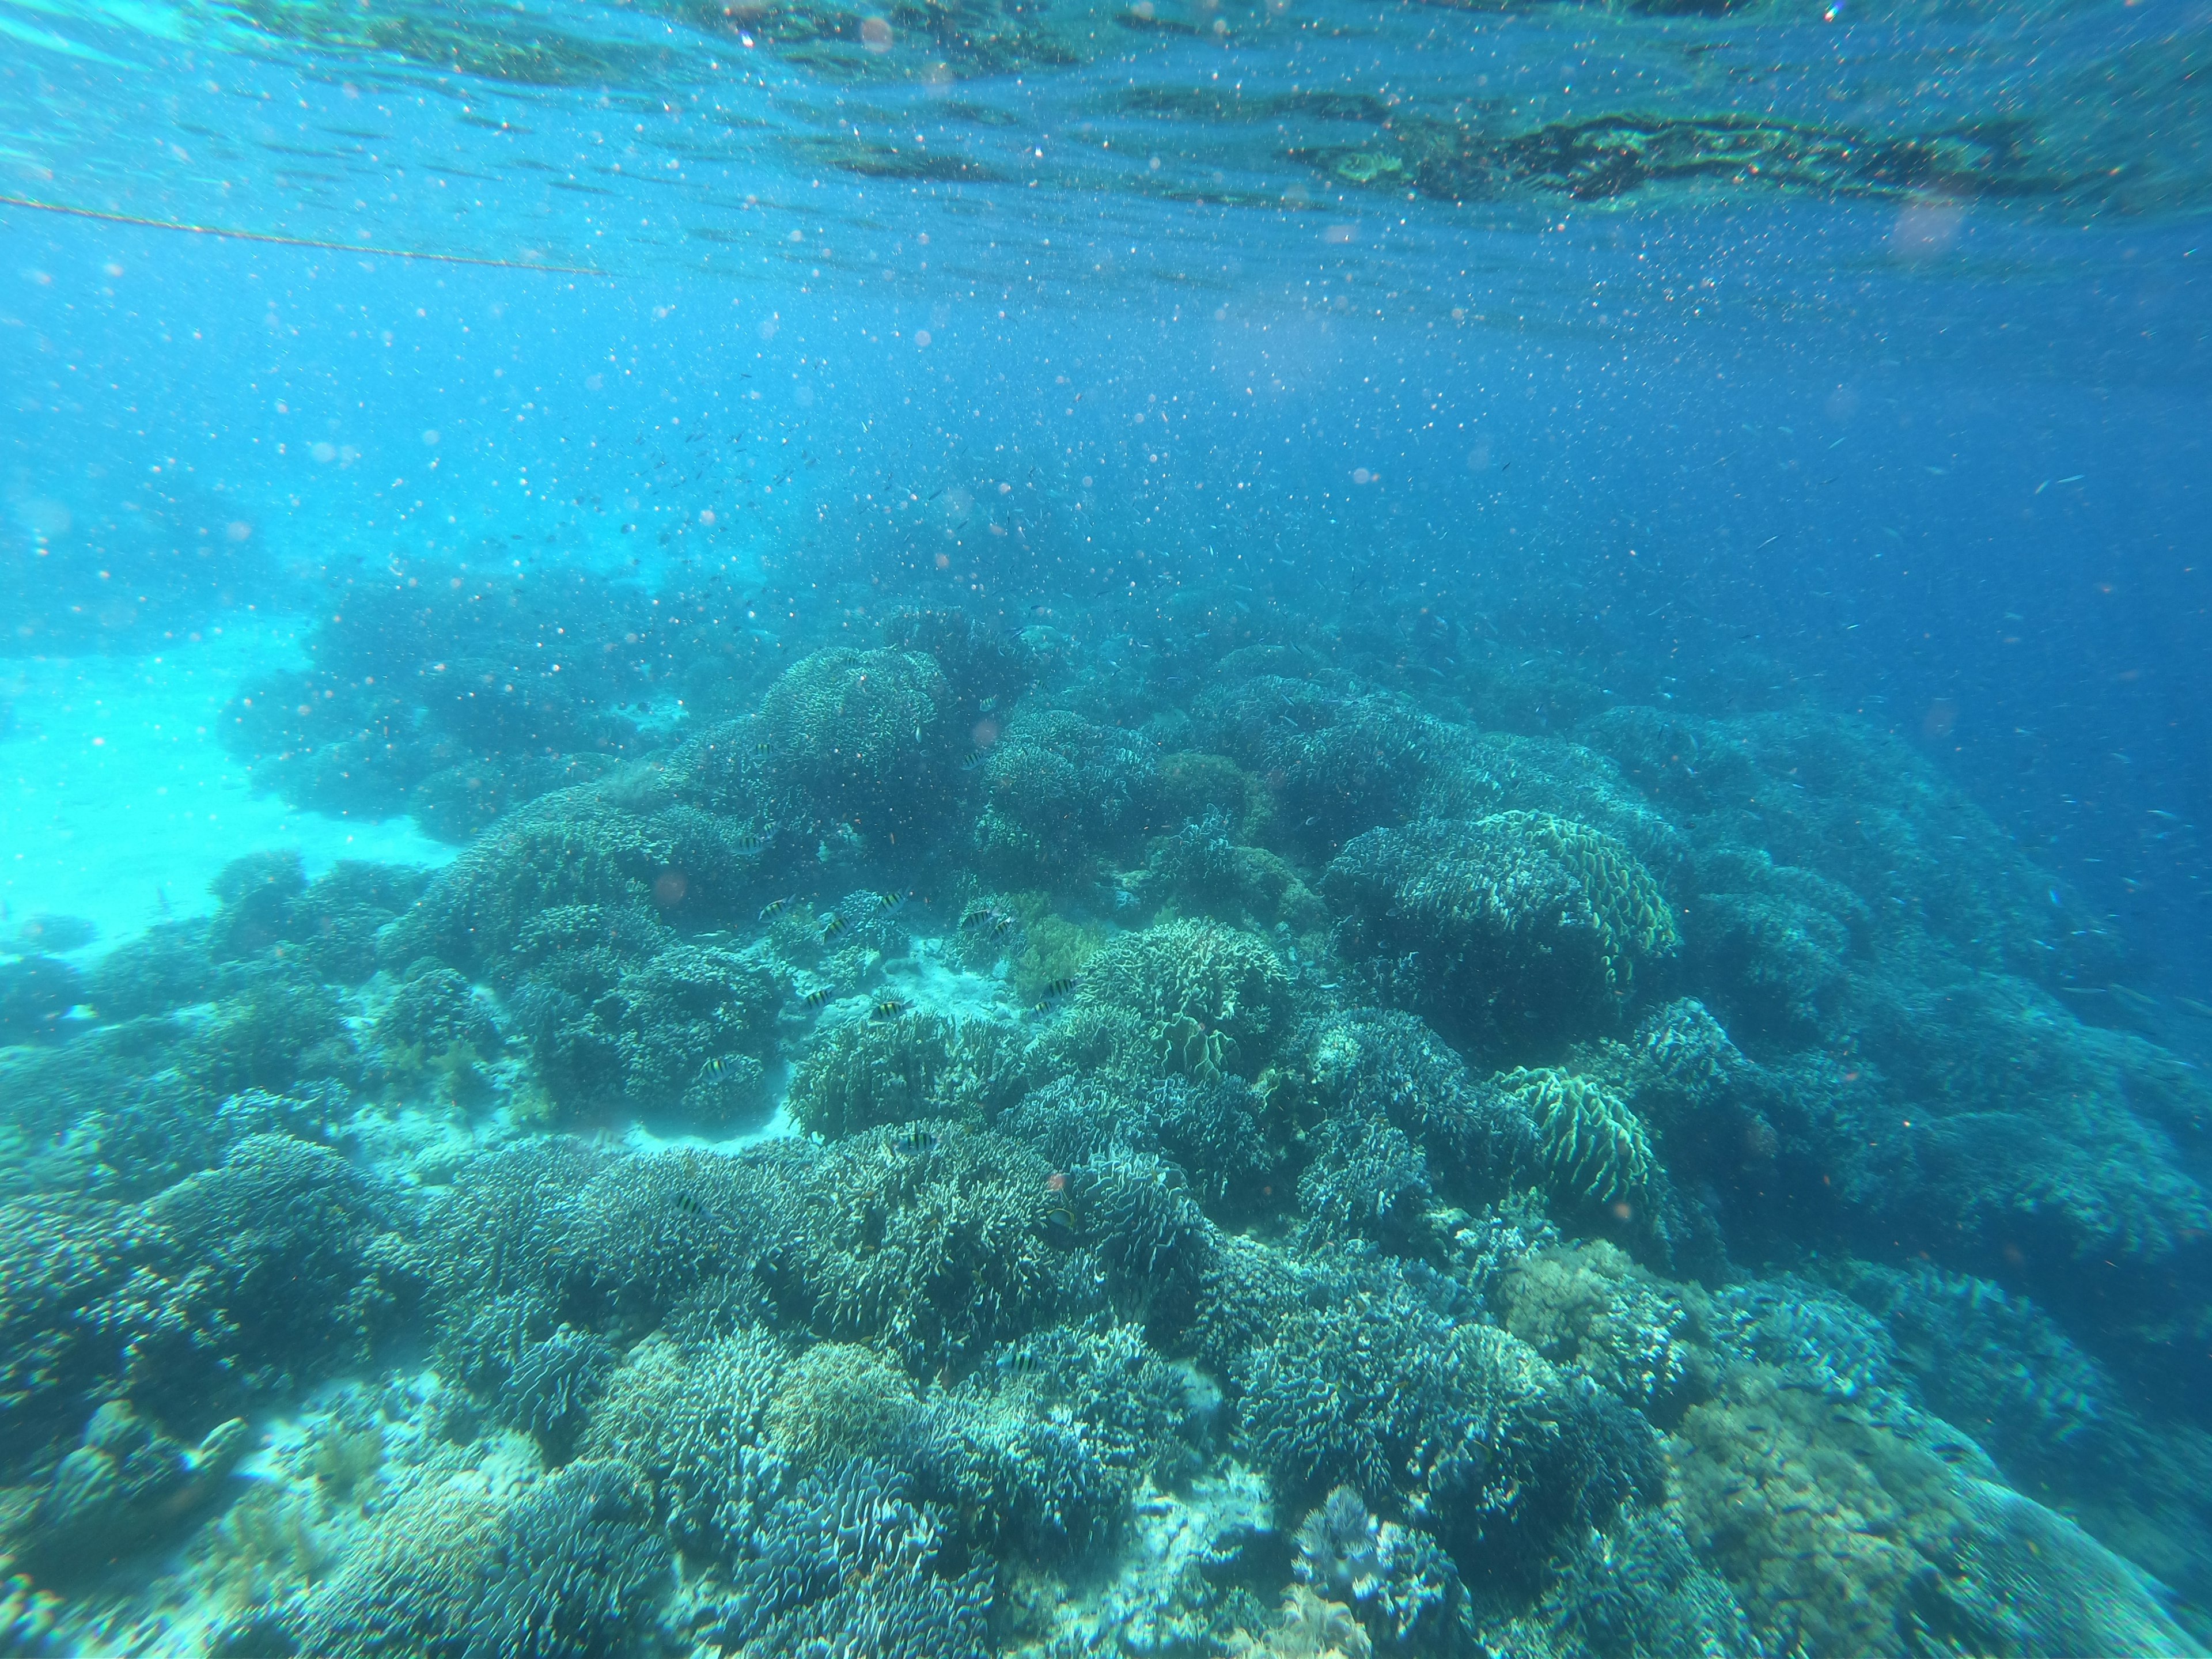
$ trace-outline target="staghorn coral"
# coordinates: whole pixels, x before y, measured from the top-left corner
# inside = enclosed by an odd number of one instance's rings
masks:
[[[1214,1230],[1189,1192],[1180,1168],[1154,1156],[1115,1151],[1095,1158],[1065,1179],[1065,1208],[1050,1212],[1048,1223],[1071,1230],[1097,1256],[1109,1298],[1125,1316],[1169,1331],[1188,1322],[1197,1284],[1213,1243]]]
[[[792,1492],[769,1510],[754,1529],[734,1577],[734,1591],[708,1633],[725,1650],[750,1659],[805,1652],[888,1659],[981,1659],[990,1651],[988,1617],[993,1598],[989,1569],[978,1565],[961,1573],[945,1557],[943,1526],[933,1510],[908,1501],[902,1477],[878,1464],[856,1460],[801,1478]]]
[[[637,1344],[612,1373],[600,1398],[591,1407],[579,1445],[583,1456],[616,1459],[642,1474],[652,1497],[653,1511],[681,1551],[703,1559],[728,1559],[748,1537],[763,1510],[782,1488],[781,1461],[764,1444],[768,1416],[787,1366],[786,1351],[776,1339],[756,1328],[688,1346],[656,1333]]]
[[[818,1035],[799,1060],[787,1099],[787,1110],[804,1130],[835,1138],[880,1126],[932,1117],[980,1122],[1008,1103],[1021,1084],[1018,1044],[1011,1030],[985,1022],[960,1023],[932,1014],[908,1012],[890,1019],[858,1019]]]
[[[427,958],[411,967],[379,1017],[374,1028],[377,1042],[387,1049],[412,1048],[428,1054],[440,1054],[457,1045],[465,1045],[483,1057],[495,1054],[502,1044],[497,1024],[465,977]]]
[[[559,1108],[582,1115],[619,1109],[647,1114],[680,1111],[712,1127],[744,1116],[757,1103],[766,1067],[757,1054],[784,994],[781,980],[756,952],[672,942],[641,961],[623,961],[616,951],[596,943],[548,938],[553,923],[565,927],[574,911],[549,912],[524,935],[523,950],[548,959],[530,969],[516,1003],[520,1023],[531,1038],[541,1082]]]
[[[1657,1166],[1644,1125],[1615,1092],[1594,1079],[1553,1068],[1516,1068],[1492,1080],[1498,1093],[1517,1099],[1535,1127],[1538,1156],[1553,1201],[1564,1209],[1628,1206],[1639,1212],[1646,1208]]]
[[[103,1020],[131,1021],[211,1000],[223,988],[227,975],[211,954],[208,918],[159,922],[135,939],[123,941],[100,958],[84,975],[84,1000]]]
[[[507,579],[478,569],[429,566],[404,579],[348,581],[307,637],[308,666],[273,671],[252,681],[226,708],[220,729],[229,752],[252,763],[255,785],[317,810],[379,819],[414,810],[434,833],[462,842],[508,807],[564,781],[581,765],[607,763],[644,745],[637,726],[614,711],[672,656],[689,656],[708,629],[678,628],[678,611],[635,587],[574,570],[563,578]]]
[[[1501,1197],[1537,1164],[1537,1131],[1524,1099],[1478,1085],[1463,1061],[1422,1021],[1411,1014],[1361,1008],[1324,1015],[1299,1027],[1294,1063],[1284,1064],[1283,1096],[1302,1124],[1324,1126],[1357,1121],[1394,1128],[1420,1151],[1425,1175],[1449,1202],[1473,1207]]]
[[[514,959],[542,914],[570,907],[597,907],[605,939],[624,952],[651,954],[646,941],[663,921],[708,927],[738,915],[769,848],[736,824],[690,805],[671,804],[655,792],[642,797],[619,778],[545,794],[501,819],[441,871],[416,902],[378,936],[378,961],[398,973],[425,955],[505,988],[532,964],[544,962],[551,943],[542,932],[520,963]]]
[[[83,999],[85,988],[78,969],[61,957],[39,953],[14,957],[0,956],[0,1042],[16,1043],[56,1036],[61,1032],[65,1017]]]
[[[913,1472],[918,1494],[943,1510],[951,1534],[981,1553],[1044,1563],[1084,1558],[1109,1544],[1120,1533],[1137,1479],[1133,1467],[1109,1462],[1109,1452],[1073,1414],[1047,1409],[1019,1377],[1005,1381],[980,1376],[933,1393],[906,1424],[891,1459]]]

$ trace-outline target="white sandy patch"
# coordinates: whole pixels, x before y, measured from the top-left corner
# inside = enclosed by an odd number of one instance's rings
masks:
[[[250,789],[246,769],[223,750],[216,736],[222,708],[243,681],[275,664],[300,662],[299,629],[281,620],[250,620],[210,629],[204,639],[144,657],[0,659],[0,700],[13,705],[13,726],[0,733],[0,895],[16,920],[41,912],[86,917],[100,929],[94,953],[134,935],[166,914],[185,916],[213,908],[208,884],[228,861],[254,850],[297,848],[311,876],[343,858],[425,865],[447,862],[455,849],[421,834],[410,818],[362,822],[297,811]]]

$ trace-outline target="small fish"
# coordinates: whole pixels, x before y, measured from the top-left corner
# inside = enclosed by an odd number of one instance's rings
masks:
[[[1052,981],[1044,987],[1042,994],[1044,1001],[1054,1002],[1062,999],[1073,989],[1077,982],[1075,976],[1065,976]]]
[[[696,1218],[704,1217],[708,1207],[697,1194],[688,1190],[680,1190],[672,1196],[670,1201],[675,1208]]]
[[[755,855],[764,850],[769,843],[769,836],[760,832],[749,830],[739,833],[737,838],[737,843],[740,851],[749,856]]]
[[[805,994],[802,1000],[804,1006],[810,1009],[818,1009],[830,999],[833,994],[832,987],[825,986],[817,987]]]
[[[832,915],[823,925],[820,937],[826,941],[844,930],[846,924],[842,915]]]
[[[776,898],[764,905],[759,913],[760,918],[764,921],[771,918],[779,914],[787,908],[790,902],[788,896]]]
[[[986,714],[993,712],[997,708],[1000,699],[996,695],[981,699],[979,703],[979,711]]]
[[[881,910],[886,913],[898,909],[906,902],[906,895],[884,892],[877,895],[877,902]]]
[[[896,996],[887,996],[877,1001],[872,1010],[872,1018],[878,1020],[894,1019],[912,1006],[908,1001]]]
[[[970,750],[959,763],[959,769],[964,773],[971,773],[982,766],[988,757],[988,751],[980,747]]]
[[[1048,1231],[1071,1236],[1075,1233],[1077,1224],[1073,1210],[1063,1204],[1048,1212],[1045,1219]]]
[[[1002,914],[993,914],[991,920],[994,936],[1002,936],[1016,926],[1017,920],[1012,915]]]
[[[718,1055],[708,1060],[701,1066],[700,1076],[703,1079],[718,1079],[723,1075],[726,1065],[725,1057]]]

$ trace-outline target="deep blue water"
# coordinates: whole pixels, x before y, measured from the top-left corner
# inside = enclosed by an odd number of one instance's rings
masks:
[[[851,1654],[1553,1654],[2188,1651],[2212,1639],[2212,12],[2203,3],[1463,6],[1156,0],[1136,5],[0,4],[0,1652],[800,1652],[808,1618],[866,1632]],[[1466,1495],[1437,1449],[1504,1389],[1575,1451]],[[141,1486],[85,1499],[69,1483],[139,1434]],[[419,1532],[523,1566],[426,1566],[401,1547]],[[1320,1649],[1269,1623],[1284,1599],[1342,1627]],[[1610,940],[1590,990],[1547,927]]]

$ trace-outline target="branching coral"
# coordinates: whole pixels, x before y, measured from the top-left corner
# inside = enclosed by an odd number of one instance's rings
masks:
[[[1288,1018],[1290,980],[1271,948],[1255,937],[1212,921],[1189,920],[1165,923],[1112,940],[1087,963],[1072,1002],[1071,1016],[1096,1012],[1133,1018],[1137,1049],[1131,1053],[1127,1036],[1104,1028],[1115,1064],[1142,1073],[1188,1075],[1209,1081],[1231,1071],[1251,1078],[1265,1066]]]
[[[787,1360],[781,1344],[762,1331],[747,1331],[688,1347],[658,1334],[639,1342],[613,1373],[602,1396],[591,1409],[580,1447],[586,1456],[617,1459],[645,1477],[656,1513],[679,1548],[703,1559],[726,1559],[744,1542],[782,1483],[779,1462],[763,1446],[767,1419]]]
[[[839,648],[817,653],[793,664],[767,691],[756,719],[763,784],[781,812],[797,828],[814,832],[834,823],[858,823],[863,836],[878,842],[936,817],[944,810],[942,769],[951,758],[943,720],[951,695],[944,674],[933,658],[917,652]]]
[[[854,1135],[802,1165],[794,1156],[784,1167],[798,1209],[787,1223],[819,1334],[840,1339],[884,1341],[917,1372],[962,1366],[982,1351],[1096,1297],[1082,1283],[1089,1274],[1050,1240],[1049,1217],[1060,1200],[1048,1185],[1051,1170],[1036,1155],[997,1134],[950,1127],[943,1129],[879,1131]]]
[[[1341,1483],[1421,1515],[1465,1571],[1493,1571],[1511,1576],[1533,1571],[1562,1526],[1602,1519],[1623,1497],[1650,1484],[1656,1472],[1650,1428],[1585,1380],[1560,1373],[1516,1338],[1489,1327],[1456,1323],[1418,1297],[1404,1279],[1381,1277],[1364,1285],[1354,1300],[1294,1310],[1232,1362],[1241,1443],[1286,1493],[1318,1497]]]
[[[1492,1080],[1497,1091],[1518,1102],[1536,1127],[1538,1155],[1547,1175],[1547,1186],[1555,1203],[1565,1207],[1628,1206],[1641,1211],[1646,1205],[1657,1167],[1647,1131],[1628,1105],[1604,1085],[1585,1077],[1553,1068],[1517,1068]]]
[[[326,1149],[278,1134],[257,1134],[239,1141],[219,1168],[195,1175],[148,1202],[145,1214],[174,1244],[174,1294],[202,1305],[204,1322],[219,1322],[219,1343],[189,1328],[149,1330],[131,1346],[131,1373],[141,1403],[176,1400],[185,1421],[240,1389],[257,1393],[360,1362],[402,1323],[421,1292],[425,1265],[405,1234],[410,1206],[401,1192]]]
[[[1618,1397],[1661,1422],[1669,1422],[1710,1384],[1711,1363],[1698,1347],[1696,1328],[1683,1304],[1612,1244],[1599,1240],[1584,1245],[1554,1246],[1519,1261],[1498,1276],[1493,1299],[1504,1327],[1556,1363],[1576,1364]]]
[[[1405,701],[1385,692],[1346,696],[1315,682],[1261,675],[1205,694],[1196,713],[1212,746],[1267,781],[1274,793],[1274,816],[1300,845],[1323,854],[1375,825],[1398,822],[1413,811],[1431,776],[1453,749],[1453,734]]]
[[[617,1462],[586,1460],[546,1476],[502,1504],[476,1486],[432,1480],[386,1511],[370,1538],[351,1553],[339,1571],[280,1620],[295,1650],[344,1659],[385,1656],[629,1654],[644,1650],[657,1605],[672,1585],[667,1549],[651,1528],[648,1498],[637,1476]]]
[[[776,1453],[799,1469],[842,1462],[854,1457],[883,1458],[912,1418],[917,1404],[913,1387],[904,1375],[872,1349],[856,1344],[822,1343],[809,1349],[786,1370],[764,1418],[768,1437]]]
[[[736,1577],[736,1589],[713,1632],[714,1640],[748,1659],[795,1653],[866,1655],[872,1659],[982,1659],[990,1650],[991,1571],[981,1565],[958,1572],[945,1559],[944,1529],[935,1512],[908,1501],[902,1477],[879,1465],[857,1460],[804,1478],[756,1527]]]
[[[889,1019],[854,1020],[817,1036],[798,1063],[787,1107],[801,1128],[835,1138],[870,1127],[930,1117],[979,1122],[1012,1100],[1021,1083],[1018,1037],[1010,1029],[980,1021],[961,1024],[934,1015],[908,1012]]]
[[[1432,819],[1369,831],[1346,845],[1328,867],[1322,887],[1333,907],[1354,921],[1361,941],[1386,957],[1416,952],[1424,997],[1472,1031],[1534,1022],[1549,1029],[1606,1022],[1652,967],[1674,955],[1680,942],[1670,905],[1658,884],[1623,844],[1599,830],[1545,813],[1511,811],[1471,821]]]
[[[228,749],[252,764],[255,781],[299,805],[374,818],[416,811],[434,832],[461,841],[520,801],[568,781],[580,763],[605,763],[641,745],[637,726],[613,712],[673,656],[689,655],[707,629],[678,628],[678,606],[656,602],[640,589],[574,571],[567,580],[505,580],[464,568],[396,580],[352,583],[308,636],[309,666],[262,675],[227,707],[220,729]]]
[[[1316,1594],[1358,1611],[1382,1653],[1450,1651],[1462,1633],[1454,1627],[1466,1613],[1466,1594],[1453,1565],[1433,1539],[1415,1528],[1376,1519],[1353,1489],[1340,1485],[1304,1519],[1297,1531],[1293,1574]]]
[[[989,753],[985,772],[988,799],[975,833],[984,870],[1009,878],[1072,877],[1085,856],[1112,848],[1151,822],[1155,762],[1147,747],[1130,733],[1093,725],[1062,709],[1020,714]]]

